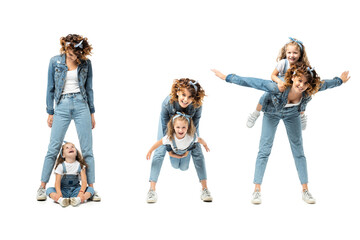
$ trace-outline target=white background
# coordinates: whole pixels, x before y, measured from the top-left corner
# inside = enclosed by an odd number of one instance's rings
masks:
[[[2,223],[0,235],[8,235],[7,239],[26,237],[45,239],[83,238],[88,239],[219,239],[327,239],[358,239],[359,193],[359,123],[358,104],[359,48],[358,7],[355,1],[158,1],[63,1],[13,1],[1,4],[0,11],[1,32],[0,42],[1,90],[0,98],[1,114],[1,171],[0,178],[1,190],[0,207]],[[50,58],[59,53],[59,38],[74,32],[87,37],[94,48],[92,56],[96,127],[93,131],[96,168],[96,186],[103,200],[99,203],[90,202],[77,207],[62,208],[51,200],[36,202],[35,196],[50,135],[45,108],[47,69]],[[341,87],[317,94],[307,106],[308,126],[303,135],[309,171],[309,189],[318,202],[314,205],[308,205],[301,200],[301,189],[283,123],[279,126],[262,187],[263,204],[255,206],[250,203],[253,186],[252,182],[261,129],[262,116],[251,130],[245,126],[247,116],[254,109],[262,92],[225,83],[214,76],[209,69],[216,68],[224,72],[269,79],[279,51],[290,36],[300,39],[305,45],[310,62],[324,80],[338,76],[342,71],[350,70],[351,80]],[[173,79],[187,77],[198,80],[206,91],[200,127],[200,134],[207,142],[212,152],[205,153],[209,188],[214,198],[213,204],[200,202],[200,187],[192,162],[187,173],[172,169],[167,157],[164,162],[157,187],[159,198],[158,203],[151,205],[145,203],[151,162],[144,159],[147,151],[155,141],[161,104],[170,91]],[[66,134],[66,140],[78,144],[74,122]],[[54,176],[47,186],[53,186]]]

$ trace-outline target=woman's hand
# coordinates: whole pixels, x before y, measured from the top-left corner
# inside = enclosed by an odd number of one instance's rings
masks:
[[[53,115],[48,115],[47,123],[50,128],[52,127],[53,119]]]
[[[215,69],[211,69],[211,71],[215,73],[216,76],[224,80],[226,79],[226,75],[223,74],[219,71]]]
[[[350,71],[346,71],[342,73],[340,77],[344,84],[345,83],[350,79],[350,76],[348,76],[349,72]]]
[[[96,124],[94,116],[94,112],[93,114],[92,112],[91,117],[92,129],[94,129]]]
[[[148,160],[150,160],[152,152],[151,150],[147,153],[146,158]]]

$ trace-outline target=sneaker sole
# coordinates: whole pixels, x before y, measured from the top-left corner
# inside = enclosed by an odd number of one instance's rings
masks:
[[[37,201],[44,201],[48,198],[46,196],[44,197],[37,197]]]
[[[261,201],[256,201],[252,200],[251,203],[255,205],[257,205],[261,204]]]
[[[158,201],[156,200],[147,200],[147,203],[151,203],[149,204],[155,203]]]
[[[202,201],[205,202],[211,202],[214,200],[211,198],[204,198],[206,199],[201,198]]]

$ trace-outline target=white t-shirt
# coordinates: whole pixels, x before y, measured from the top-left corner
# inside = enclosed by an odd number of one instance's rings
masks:
[[[276,68],[279,72],[279,74],[277,74],[281,77],[284,77],[286,72],[289,68],[289,63],[287,59],[283,59],[281,60],[277,63]]]
[[[76,69],[71,71],[67,71],[64,88],[62,94],[75,93],[80,92],[79,83],[77,73],[77,67]]]
[[[80,164],[78,161],[76,161],[72,163],[68,163],[65,161],[66,174],[75,175],[77,175]],[[63,167],[62,164],[59,164],[55,170],[54,173],[61,174],[59,175],[64,175]],[[85,166],[84,167],[85,169]]]
[[[176,134],[173,135],[178,150],[182,150],[186,149],[190,145],[194,138],[194,137],[187,134],[182,139],[178,139],[176,136]],[[162,141],[163,145],[170,144],[172,149],[174,149],[173,143],[172,142],[167,135],[163,137]],[[198,140],[198,138],[197,135],[194,142],[197,142]]]

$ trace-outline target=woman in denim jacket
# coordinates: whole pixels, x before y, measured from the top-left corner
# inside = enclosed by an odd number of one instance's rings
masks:
[[[83,156],[89,167],[87,169],[87,179],[89,186],[93,187],[95,180],[94,158],[92,148],[92,130],[95,126],[94,111],[95,113],[92,85],[92,72],[91,61],[86,57],[91,54],[92,47],[84,37],[74,34],[70,34],[60,39],[61,49],[60,48],[61,55],[55,56],[51,58],[48,70],[48,77],[46,103],[46,110],[49,115],[47,121],[48,125],[51,129],[51,135],[47,153],[44,162],[41,179],[41,185],[37,193],[37,200],[46,200],[45,188],[51,174],[51,171],[54,166],[56,158],[59,152],[68,127],[72,119],[74,120]],[[96,193],[93,200],[100,201],[100,198]],[[54,101],[56,107],[54,108]]]
[[[183,112],[191,117],[195,126],[198,137],[199,135],[199,122],[202,110],[202,101],[205,95],[204,91],[198,82],[187,78],[184,78],[174,81],[170,95],[166,97],[162,104],[161,112],[159,121],[157,141],[161,139],[167,134],[167,124],[172,117],[178,112]],[[199,143],[195,143],[195,148],[191,150],[191,154],[197,173],[197,174],[202,186],[201,200],[209,202],[213,200],[207,188],[207,178],[204,157]],[[153,203],[157,201],[157,194],[155,190],[156,185],[163,161],[167,150],[165,146],[163,145],[156,149],[152,161],[150,177],[150,189],[147,195],[147,203]]]
[[[260,186],[262,182],[266,166],[271,150],[277,127],[281,118],[284,122],[293,155],[299,178],[303,188],[302,195],[303,200],[308,203],[315,203],[315,200],[307,189],[308,178],[306,160],[303,149],[302,132],[301,127],[300,112],[304,111],[307,104],[316,92],[321,91],[339,86],[349,80],[348,72],[343,72],[340,78],[336,77],[331,80],[325,80],[321,81],[314,69],[312,69],[303,63],[297,63],[285,73],[285,89],[282,93],[278,88],[277,84],[272,81],[255,78],[242,77],[232,74],[226,76],[215,69],[211,70],[220,78],[228,82],[243,86],[250,87],[270,93],[264,100],[262,111],[264,112],[262,131],[256,164],[254,182],[255,186],[255,190],[253,194],[252,203],[257,204],[261,204]]]

